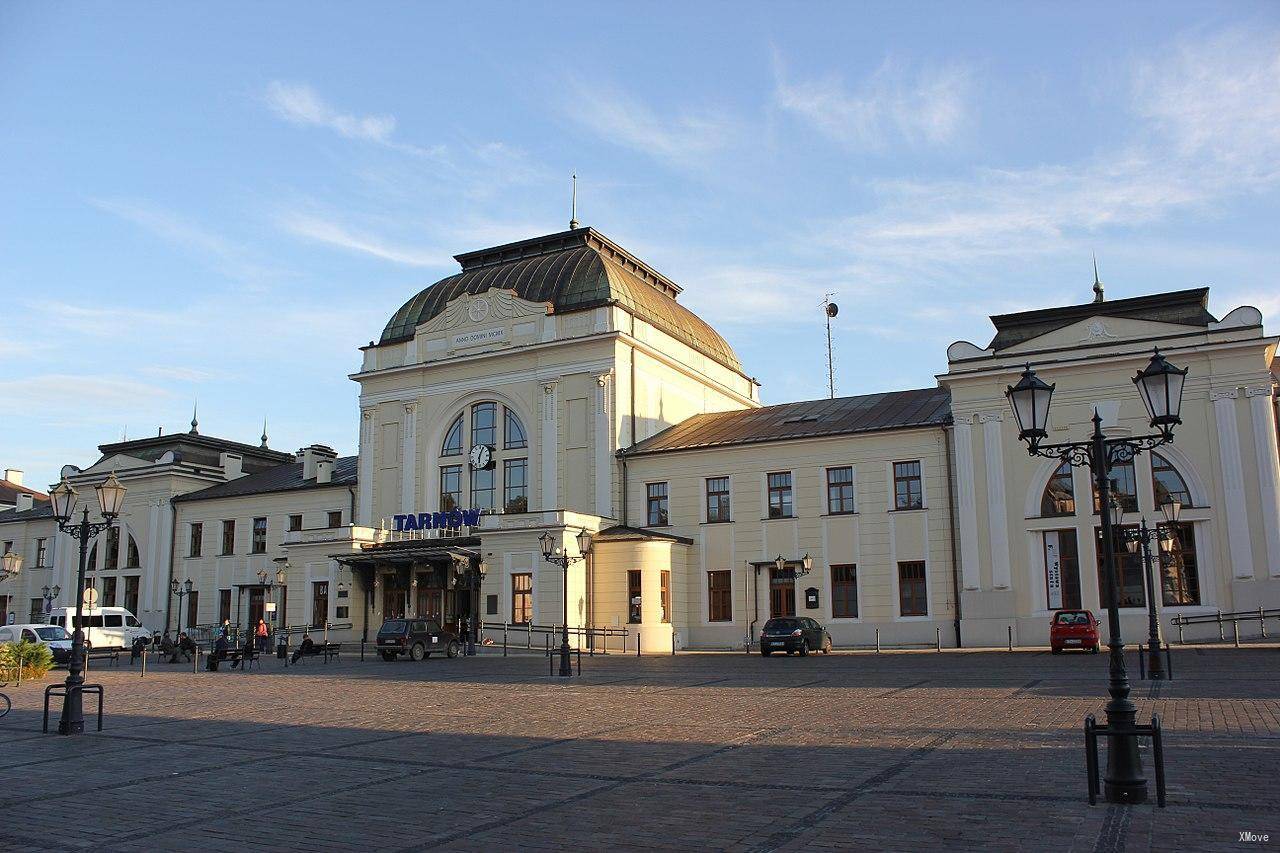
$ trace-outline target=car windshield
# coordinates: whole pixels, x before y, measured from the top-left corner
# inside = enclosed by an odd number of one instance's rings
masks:
[[[400,634],[405,632],[406,624],[404,620],[392,620],[384,622],[379,632],[382,634]]]
[[[54,641],[65,640],[70,637],[63,628],[59,626],[50,626],[46,627],[39,627],[34,630],[42,641]]]
[[[766,631],[781,630],[793,630],[802,627],[799,620],[794,618],[775,618],[768,621],[764,627]]]
[[[1089,621],[1087,614],[1080,612],[1071,613],[1065,612],[1057,614],[1056,618],[1057,624],[1068,625],[1086,625]]]

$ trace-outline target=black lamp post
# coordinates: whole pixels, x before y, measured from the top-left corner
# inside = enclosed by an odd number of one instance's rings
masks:
[[[1153,571],[1152,551],[1150,545],[1152,541],[1158,542],[1159,553],[1158,557],[1162,568],[1171,558],[1170,552],[1176,537],[1174,525],[1180,518],[1181,502],[1170,499],[1160,506],[1166,523],[1149,529],[1144,517],[1139,527],[1126,531],[1126,546],[1130,553],[1142,553],[1149,619],[1148,655],[1148,674],[1151,679],[1158,680],[1165,677],[1160,651],[1163,645],[1162,631],[1158,610],[1158,599],[1163,593],[1163,583],[1158,583]]]
[[[539,539],[544,559],[548,562],[562,567],[563,579],[562,610],[562,643],[560,649],[560,665],[558,675],[567,677],[573,675],[570,660],[570,649],[568,640],[567,617],[568,598],[567,571],[571,564],[584,560],[591,547],[591,534],[583,528],[576,537],[580,553],[577,557],[565,553],[556,543],[550,532],[545,532]]]
[[[171,595],[179,597],[179,603],[177,617],[177,634],[181,636],[182,608],[183,601],[187,595],[191,594],[193,586],[193,581],[189,578],[180,584],[175,578],[171,582]]]
[[[51,588],[47,585],[42,588],[42,594],[44,602],[44,611],[45,615],[51,611],[52,602],[56,600],[61,592],[61,588],[59,584]]]
[[[82,694],[85,645],[82,625],[84,590],[88,545],[91,540],[113,525],[120,512],[126,490],[112,472],[104,482],[95,486],[102,522],[88,521],[89,507],[81,507],[80,521],[73,521],[78,493],[65,478],[49,492],[52,512],[60,530],[79,542],[79,558],[77,584],[75,593],[76,609],[71,654],[68,666],[62,714],[58,728],[60,735],[82,734],[84,727]]]
[[[465,655],[473,657],[476,653],[476,644],[479,639],[480,623],[480,594],[484,579],[487,573],[487,564],[481,559],[474,564],[470,573],[471,612],[466,639]]]
[[[1156,349],[1147,367],[1133,378],[1150,418],[1150,427],[1157,432],[1142,436],[1107,438],[1103,434],[1101,416],[1094,410],[1093,433],[1088,441],[1046,444],[1049,409],[1054,386],[1040,380],[1028,363],[1017,385],[1008,387],[1006,393],[1019,429],[1019,439],[1025,442],[1031,455],[1059,459],[1074,467],[1088,466],[1092,470],[1100,506],[1103,569],[1109,633],[1109,701],[1105,707],[1109,734],[1108,765],[1105,780],[1105,798],[1112,803],[1135,804],[1146,801],[1147,785],[1142,769],[1135,726],[1136,708],[1129,697],[1131,688],[1125,667],[1120,626],[1116,569],[1113,551],[1115,540],[1111,504],[1110,470],[1114,464],[1127,462],[1143,451],[1171,442],[1174,427],[1181,424],[1180,412],[1187,369],[1173,368]]]
[[[22,560],[21,555],[15,551],[10,550],[5,552],[0,558],[0,582],[11,577],[15,577],[20,573]],[[0,609],[0,624],[3,624],[7,619],[7,615],[4,611],[4,609]]]

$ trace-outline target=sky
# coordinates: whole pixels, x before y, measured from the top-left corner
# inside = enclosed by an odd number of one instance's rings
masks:
[[[1261,307],[1272,332],[1280,330],[1280,239],[1280,4],[1272,3],[592,3],[0,3],[0,467],[21,467],[33,487],[55,482],[62,464],[92,465],[100,443],[186,429],[197,400],[201,433],[256,443],[265,418],[272,447],[291,450],[316,441],[356,452],[359,346],[377,338],[393,311],[423,288],[457,270],[454,254],[567,228],[571,172],[579,175],[578,216],[686,288],[680,300],[721,330],[770,403],[826,396],[823,296],[831,292],[841,309],[834,326],[838,394],[933,386],[952,340],[989,341],[989,314],[1090,301],[1094,252],[1110,298],[1209,285],[1218,317],[1242,303]]]

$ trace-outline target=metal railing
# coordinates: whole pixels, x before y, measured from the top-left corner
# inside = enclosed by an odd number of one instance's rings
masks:
[[[1267,609],[1260,607],[1255,610],[1229,612],[1225,613],[1220,610],[1213,614],[1205,614],[1188,616],[1179,614],[1172,617],[1171,623],[1178,631],[1179,644],[1185,644],[1184,629],[1189,626],[1217,624],[1220,641],[1226,642],[1226,625],[1231,624],[1234,645],[1238,647],[1240,643],[1240,623],[1250,624],[1257,621],[1261,638],[1267,639],[1266,619],[1280,619],[1280,608]]]
[[[487,639],[492,640],[492,647],[501,645],[503,656],[507,656],[509,649],[539,650],[545,654],[553,638],[563,637],[564,627],[559,625],[540,625],[529,623],[481,622],[480,627],[481,644]],[[610,638],[621,638],[617,651],[627,654],[629,632],[627,628],[603,626],[568,626],[568,636],[578,639],[578,649],[584,648],[588,656],[610,654]],[[540,649],[534,642],[534,636],[541,636],[545,641]]]

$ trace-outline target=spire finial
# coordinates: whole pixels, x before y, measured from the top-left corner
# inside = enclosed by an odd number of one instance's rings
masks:
[[[1094,297],[1094,303],[1100,303],[1105,301],[1104,291],[1104,287],[1099,278],[1096,257],[1096,252],[1093,255],[1093,264],[1095,276],[1095,280],[1093,285]]]
[[[569,224],[570,230],[579,228],[580,224],[576,217],[576,173],[571,175],[572,183],[571,218]]]
[[[263,429],[260,446],[261,448],[266,449],[268,446],[267,422],[264,417]]]
[[[191,428],[189,432],[193,435],[198,435],[198,419],[197,415],[198,405],[198,399],[193,405],[193,416],[190,424]]]

